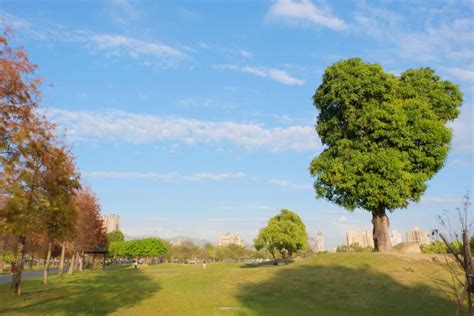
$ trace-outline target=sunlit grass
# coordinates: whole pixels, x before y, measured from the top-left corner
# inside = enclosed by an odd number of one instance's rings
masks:
[[[167,264],[146,267],[136,270],[129,267],[108,267],[106,271],[94,272],[87,271],[70,276],[66,275],[63,281],[52,275],[50,285],[44,287],[38,278],[22,282],[24,294],[21,298],[10,296],[7,284],[0,285],[0,314],[20,314],[43,315],[66,314],[171,315],[258,315],[262,314],[295,315],[446,315],[454,314],[455,308],[449,274],[440,262],[423,255],[406,257],[368,253],[340,253],[321,255],[317,257],[292,263],[286,266],[273,266],[247,267],[237,264],[209,264],[205,270],[199,265],[187,265]]]

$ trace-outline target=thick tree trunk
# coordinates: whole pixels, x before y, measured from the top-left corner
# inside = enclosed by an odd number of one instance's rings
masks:
[[[68,275],[72,275],[74,272],[74,270],[76,262],[76,253],[73,252],[72,257],[71,255],[70,263],[68,271]]]
[[[12,274],[11,291],[12,293],[17,295],[21,295],[21,276],[23,267],[24,251],[25,237],[20,237],[20,239],[16,246],[15,259],[13,263],[12,264]]]
[[[62,243],[62,247],[59,266],[58,276],[60,276],[60,278],[63,278],[64,270],[64,261],[65,257],[66,243],[64,240]]]
[[[391,250],[391,244],[389,232],[389,220],[384,207],[382,206],[376,210],[372,212],[373,235],[374,243],[374,250],[377,252],[386,252]]]
[[[43,280],[43,284],[48,284],[48,278],[49,268],[51,256],[52,243],[50,242],[49,241],[47,255],[44,267]]]

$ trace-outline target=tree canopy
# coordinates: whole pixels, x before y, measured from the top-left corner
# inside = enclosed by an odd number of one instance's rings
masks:
[[[388,219],[384,211],[407,207],[410,201],[419,201],[426,188],[426,182],[434,176],[443,166],[449,150],[452,134],[446,123],[459,115],[459,108],[462,103],[462,93],[457,85],[439,78],[431,68],[410,69],[404,72],[398,77],[383,70],[380,65],[364,63],[359,57],[340,61],[327,68],[313,98],[314,104],[319,111],[316,129],[325,148],[321,154],[313,159],[310,166],[310,173],[315,179],[314,186],[318,197],[325,198],[350,210],[362,208],[372,212],[374,224],[374,242],[382,248],[386,248],[388,236],[384,227],[388,228]]]
[[[118,257],[154,257],[159,256],[165,254],[168,250],[165,244],[161,239],[157,238],[142,238],[144,239],[139,239],[127,241],[120,241],[112,242],[109,246],[109,252],[111,252],[113,256]]]
[[[107,240],[109,243],[116,242],[121,242],[125,241],[125,237],[123,233],[119,230],[116,230],[109,233],[107,233]]]
[[[305,225],[297,214],[289,210],[283,209],[280,214],[275,216],[270,219],[267,226],[261,229],[258,236],[254,241],[255,249],[260,250],[265,249],[271,253],[274,258],[275,258],[278,252],[283,258],[290,257],[299,250],[305,250],[307,247],[307,234]]]

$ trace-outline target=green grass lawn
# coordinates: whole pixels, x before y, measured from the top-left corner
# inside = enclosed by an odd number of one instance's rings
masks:
[[[284,266],[268,266],[250,267],[237,264],[210,263],[205,271],[200,265],[161,264],[135,270],[129,267],[109,267],[104,271],[78,273],[61,280],[52,275],[50,285],[44,287],[38,279],[24,281],[22,286],[24,294],[20,297],[10,296],[9,285],[0,284],[0,314],[20,314],[43,315],[65,314],[76,315],[106,314],[131,315],[369,315],[453,315],[456,308],[450,275],[443,266],[442,260],[434,260],[428,255],[401,256],[367,253],[338,253],[321,255]]]

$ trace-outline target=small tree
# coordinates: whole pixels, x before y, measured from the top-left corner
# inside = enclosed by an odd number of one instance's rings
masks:
[[[391,247],[389,235],[389,221],[386,211],[407,207],[410,201],[419,201],[426,188],[426,182],[434,176],[443,166],[449,150],[452,132],[445,124],[460,115],[458,108],[462,103],[462,94],[458,86],[448,81],[441,80],[432,69],[426,68],[407,70],[398,77],[384,71],[379,64],[367,64],[357,58],[339,61],[326,69],[323,79],[314,96],[314,103],[319,112],[316,129],[325,148],[322,153],[311,162],[310,172],[316,179],[314,185],[318,197],[327,199],[351,211],[357,208],[362,208],[372,213],[373,232],[375,251],[388,251]]]
[[[113,242],[123,242],[125,239],[125,237],[123,233],[119,230],[116,230],[109,233],[107,233],[107,239],[109,243],[109,244]]]
[[[72,253],[71,264],[68,273],[73,275],[77,261],[79,263],[78,269],[82,271],[82,260],[79,260],[81,253],[94,247],[94,246],[105,247],[107,246],[107,242],[106,233],[100,213],[100,205],[96,196],[89,187],[84,187],[74,196],[74,203],[76,206],[78,214],[75,229],[75,234],[73,239],[71,242]]]
[[[254,241],[254,245],[257,250],[266,249],[273,257],[275,259],[278,251],[283,259],[290,257],[298,250],[305,250],[307,247],[307,235],[305,226],[298,215],[296,213],[283,209],[281,213],[275,216],[270,219],[267,226],[261,229],[258,236]]]
[[[42,184],[46,201],[42,216],[44,223],[45,230],[49,240],[47,257],[45,264],[43,279],[44,284],[48,283],[49,262],[51,255],[51,249],[53,241],[57,241],[61,243],[61,257],[58,275],[62,278],[64,269],[64,262],[66,247],[66,240],[71,239],[74,232],[77,216],[77,208],[73,201],[75,194],[80,187],[79,176],[74,166],[72,156],[68,150],[63,146],[50,146],[45,155],[45,170],[42,177]]]

